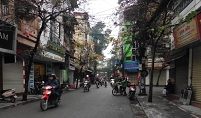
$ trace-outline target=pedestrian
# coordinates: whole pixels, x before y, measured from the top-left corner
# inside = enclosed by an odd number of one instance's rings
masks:
[[[127,82],[125,77],[124,76],[122,82],[121,80],[122,88],[123,92],[122,92],[124,96],[128,95],[126,93]]]
[[[167,95],[167,93],[172,93],[174,89],[171,79],[168,79],[167,83],[168,83],[164,88],[162,94],[163,92],[163,96],[166,97]]]

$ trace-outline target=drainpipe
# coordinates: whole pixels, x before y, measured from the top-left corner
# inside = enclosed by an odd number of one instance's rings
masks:
[[[192,59],[193,57],[192,52],[192,48],[190,48],[189,51],[189,59],[188,72],[188,86],[192,86]]]

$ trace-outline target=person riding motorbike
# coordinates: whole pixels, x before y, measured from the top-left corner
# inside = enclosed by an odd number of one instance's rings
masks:
[[[87,76],[84,78],[85,79],[83,80],[88,82],[89,89],[91,86],[91,81],[89,75],[85,75]]]
[[[121,84],[122,79],[119,74],[116,79],[115,77],[115,85],[114,83],[115,89],[118,91],[116,92],[120,92],[117,90],[121,90],[122,89],[117,87],[119,87],[119,84]]]
[[[98,78],[98,74],[97,73],[96,80],[96,84],[99,84],[100,86],[101,82],[101,81],[99,77]]]
[[[46,84],[45,82],[45,85],[53,86],[52,94],[53,100],[56,100],[57,96],[60,100],[60,96],[59,87],[60,89],[59,81],[57,79],[55,74],[50,74],[49,77],[49,79]]]

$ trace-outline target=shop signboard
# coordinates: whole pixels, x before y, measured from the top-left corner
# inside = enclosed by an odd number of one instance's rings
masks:
[[[60,45],[53,42],[49,40],[48,39],[47,46],[48,51],[52,53],[60,56],[63,57],[65,56],[66,50],[65,48],[60,46]]]
[[[132,61],[130,62],[124,62],[124,70],[127,71],[137,71],[139,69],[138,66],[138,62],[136,61]]]
[[[173,29],[173,33],[175,44],[175,48],[177,49],[192,43],[198,40],[199,40],[199,36],[197,24],[197,18],[198,17],[194,18],[188,23],[186,22],[178,26]]]
[[[9,49],[7,50],[12,50],[13,48],[13,43],[14,35],[13,31],[0,31],[0,48]]]
[[[71,70],[75,70],[75,63],[73,58],[69,57],[69,69]]]
[[[44,57],[45,57],[59,61],[64,62],[65,62],[65,58],[58,55],[54,54],[50,52],[44,51]]]
[[[201,14],[200,14],[196,17],[197,19],[197,24],[199,33],[199,37],[201,37]],[[201,38],[200,39],[201,41]]]
[[[33,64],[32,64],[29,77],[29,83],[30,87],[28,88],[34,88],[34,69]]]
[[[8,20],[7,20],[2,17],[0,19],[1,23],[0,21],[0,28],[1,26],[0,31],[0,52],[5,52],[11,54],[16,54],[16,46],[17,30],[17,26],[16,24],[12,22],[8,22]]]

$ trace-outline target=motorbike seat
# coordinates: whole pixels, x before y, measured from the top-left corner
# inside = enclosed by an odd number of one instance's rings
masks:
[[[7,90],[2,90],[1,93],[2,94],[7,91],[11,90],[13,89],[5,89]]]

